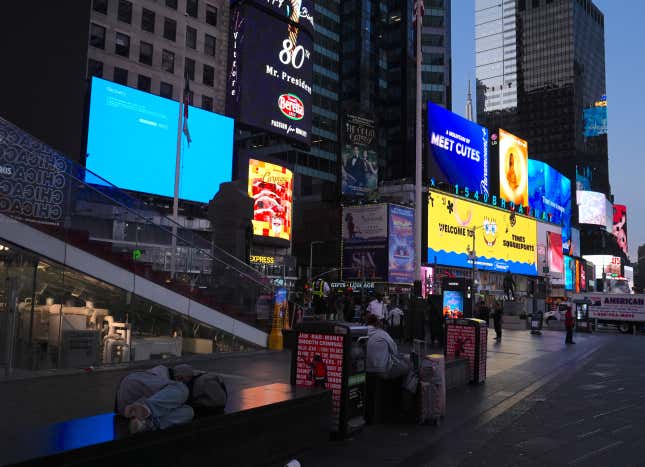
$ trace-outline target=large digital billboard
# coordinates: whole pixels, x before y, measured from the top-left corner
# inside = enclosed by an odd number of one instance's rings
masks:
[[[577,190],[577,201],[579,213],[579,223],[584,224],[589,224],[607,226],[608,220],[613,213],[607,211],[608,202],[604,194],[599,192]]]
[[[87,141],[87,168],[116,186],[123,189],[169,197],[174,197],[179,102],[164,98],[94,77],[92,81]],[[208,203],[218,191],[221,183],[230,181],[232,176],[233,133],[234,123],[231,118],[189,106],[189,117],[187,121],[191,138],[190,145],[182,134],[179,198],[187,200]]]
[[[287,240],[291,240],[293,192],[293,175],[291,171],[281,166],[252,159],[249,161],[248,194],[254,199],[253,227],[254,235],[266,237],[272,237]]]
[[[386,281],[388,276],[388,252],[387,248],[388,238],[388,208],[386,204],[377,204],[373,205],[345,206],[342,213],[343,265],[342,273],[345,280],[356,280],[367,279],[381,281]]]
[[[592,107],[583,110],[584,130],[584,137],[592,137],[607,134],[607,106],[600,106],[598,107]]]
[[[565,290],[573,291],[575,287],[575,281],[576,273],[575,269],[576,267],[576,263],[574,259],[569,256],[564,256],[565,282]]]
[[[285,0],[278,2],[238,2],[233,5],[230,15],[229,66],[227,84],[227,113],[243,124],[280,135],[309,146],[311,140],[312,106],[313,41],[311,33],[314,25],[313,6],[310,0]]]
[[[500,197],[510,203],[523,206],[529,206],[528,159],[528,142],[500,128],[499,133],[499,171],[500,189],[499,193]]]
[[[604,274],[607,279],[622,277],[621,270],[622,261],[620,257],[609,255],[584,255],[583,259],[594,264],[595,268],[595,279],[602,279]]]
[[[485,194],[489,194],[488,130],[481,126],[459,116],[432,102],[428,102],[428,150],[429,176],[437,181],[467,187],[472,191]]]
[[[389,205],[388,228],[388,248],[389,252],[388,259],[388,282],[392,283],[407,284],[412,284],[414,280],[414,209],[395,205]]]
[[[624,205],[615,204],[613,207],[613,235],[615,236],[619,246],[626,255],[628,254],[627,220],[627,207]]]
[[[549,271],[555,273],[563,273],[563,266],[562,236],[555,232],[547,232],[547,244],[548,242],[547,257]]]
[[[535,220],[507,211],[490,207],[440,192],[431,190],[428,200],[428,262],[444,265],[471,268],[473,259],[469,255],[473,246],[472,229],[475,229],[475,251],[477,259],[476,264],[479,269],[528,275],[537,275],[537,228]]]
[[[377,189],[378,179],[378,161],[377,150],[376,125],[373,119],[346,113],[344,122],[342,156],[342,194],[348,196],[362,196]]]
[[[580,230],[572,227],[571,230],[571,246],[569,254],[575,257],[581,257],[581,245]]]
[[[562,241],[564,253],[569,253],[571,246],[571,200],[572,192],[570,179],[544,162],[530,159],[528,163],[528,173],[529,203],[536,217],[542,218],[544,213],[549,221],[562,226]]]

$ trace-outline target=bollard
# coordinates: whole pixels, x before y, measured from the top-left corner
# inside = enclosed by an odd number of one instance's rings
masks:
[[[281,315],[281,306],[277,302],[274,306],[274,310],[272,322],[272,328],[269,335],[268,342],[268,348],[271,350],[283,350],[283,337],[282,330],[283,318]]]

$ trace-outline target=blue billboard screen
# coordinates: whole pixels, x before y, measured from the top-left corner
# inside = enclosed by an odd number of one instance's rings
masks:
[[[597,107],[593,107],[583,110],[584,130],[584,137],[592,137],[607,134],[607,106],[599,106]]]
[[[574,259],[569,256],[564,256],[565,281],[565,290],[574,290],[575,281],[576,273],[575,268],[576,270],[576,263]]]
[[[94,77],[92,83],[87,142],[87,168],[122,189],[170,197],[174,196],[174,189],[179,102],[164,98]],[[207,203],[218,192],[220,183],[231,181],[232,175],[233,130],[234,124],[232,119],[215,113],[189,106],[188,126],[191,138],[190,145],[182,133],[180,199]]]
[[[466,187],[473,191],[489,194],[489,186],[488,130],[485,128],[455,114],[436,104],[428,102],[428,156],[429,176],[435,180]]]
[[[412,208],[390,205],[388,220],[389,224],[388,229],[389,244],[388,269],[388,282],[392,283],[411,284],[414,282],[414,211]]]
[[[571,198],[572,189],[570,179],[544,162],[528,159],[529,203],[536,217],[541,218],[546,214],[546,220],[562,226],[562,240],[564,253],[569,253],[571,246],[571,215],[572,211]]]

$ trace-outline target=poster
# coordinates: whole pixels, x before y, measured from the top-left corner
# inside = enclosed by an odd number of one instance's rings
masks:
[[[377,204],[373,205],[348,206],[343,208],[343,214],[342,234],[344,243],[384,242],[387,240],[388,214],[386,204]]]
[[[499,143],[499,168],[500,190],[500,197],[508,202],[516,205],[529,206],[528,177],[528,146],[526,141],[501,129],[500,128],[499,133],[500,140]]]
[[[354,196],[361,197],[377,189],[378,181],[378,163],[376,129],[375,120],[351,114],[346,114],[344,124],[344,138],[342,150],[342,194],[346,196]]]
[[[414,282],[414,209],[395,205],[389,205],[389,238],[388,247],[389,251],[388,258],[388,282],[392,283],[411,284]]]
[[[343,245],[343,279],[348,280],[366,280],[374,282],[386,282],[388,278],[387,270],[388,258],[387,242],[381,242],[379,243]]]
[[[451,291],[445,290],[443,293],[443,314],[444,318],[459,318],[463,317],[464,308],[463,303],[463,293],[459,291]]]
[[[337,335],[310,333],[299,333],[297,345],[296,379],[295,384],[300,387],[319,387],[331,390],[332,394],[332,425],[337,431],[339,426],[344,352],[344,335]]]
[[[254,199],[253,227],[254,235],[268,237],[280,238],[286,240],[291,240],[292,216],[293,175],[291,171],[281,166],[252,159],[249,162],[248,195]]]
[[[563,273],[564,263],[562,245],[562,236],[554,232],[547,232],[548,249],[547,251],[549,272],[558,273]]]

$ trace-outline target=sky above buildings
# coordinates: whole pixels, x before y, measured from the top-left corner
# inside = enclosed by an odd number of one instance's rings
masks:
[[[594,0],[605,16],[605,42],[607,85],[610,183],[617,204],[626,204],[628,211],[629,256],[636,261],[638,245],[645,244],[645,209],[643,205],[645,198],[645,143],[640,139],[645,132],[645,91],[643,81],[645,74],[645,41],[642,36],[645,23],[645,2],[638,0]],[[475,0],[452,0],[452,51],[453,111],[464,116],[468,79],[474,92],[475,71],[474,6]]]

